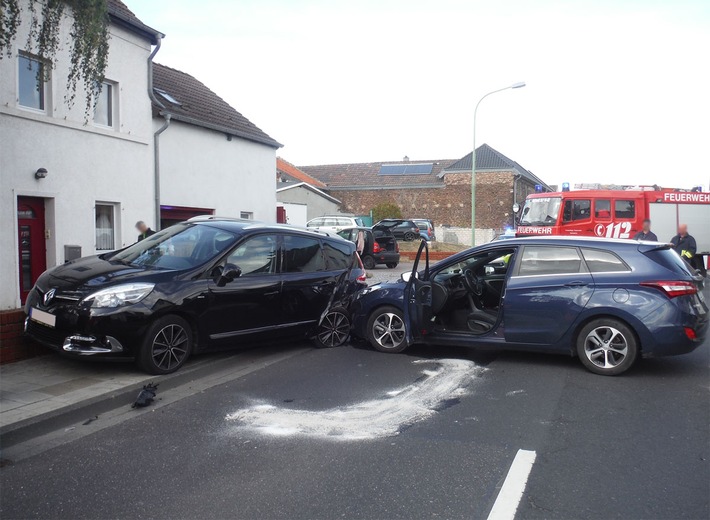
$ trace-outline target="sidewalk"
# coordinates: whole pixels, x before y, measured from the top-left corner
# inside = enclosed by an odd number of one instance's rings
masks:
[[[138,388],[147,381],[156,378],[138,370],[133,363],[103,363],[69,359],[52,354],[0,366],[0,428],[69,406],[103,394],[107,394],[134,385]]]

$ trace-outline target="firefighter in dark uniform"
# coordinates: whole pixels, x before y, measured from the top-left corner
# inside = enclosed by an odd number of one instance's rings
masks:
[[[146,225],[144,221],[138,221],[135,226],[138,231],[139,231],[138,242],[142,241],[142,240],[155,234],[155,232]]]

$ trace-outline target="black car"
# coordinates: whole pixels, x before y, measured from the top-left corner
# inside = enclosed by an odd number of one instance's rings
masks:
[[[357,237],[360,232],[364,233],[364,248],[361,256],[363,264],[366,269],[372,269],[377,265],[383,264],[390,268],[396,268],[400,260],[399,247],[396,239],[388,227],[376,225],[371,228],[361,227],[355,227],[346,229],[338,232],[338,235],[345,239],[357,244]]]
[[[274,226],[224,219],[208,219],[177,224],[120,251],[79,259],[54,268],[41,275],[28,297],[26,305],[26,332],[38,341],[68,355],[106,357],[133,357],[142,369],[150,373],[163,374],[175,371],[194,353],[252,342],[272,341],[286,337],[311,337],[321,346],[338,346],[347,340],[350,324],[347,308],[351,298],[366,285],[365,275],[352,243],[339,238],[286,226]]]
[[[413,241],[421,238],[420,229],[416,223],[410,220],[396,219],[383,219],[373,226],[373,228],[377,226],[389,228],[392,233],[397,239],[401,239],[405,241]]]

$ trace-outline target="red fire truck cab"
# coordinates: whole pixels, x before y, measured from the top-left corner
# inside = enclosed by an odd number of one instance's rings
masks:
[[[516,236],[558,235],[579,236],[594,236],[612,238],[632,238],[642,227],[643,219],[652,219],[652,230],[661,242],[668,242],[677,232],[678,225],[684,223],[688,225],[689,231],[696,239],[699,253],[710,253],[710,193],[668,190],[581,190],[574,191],[530,194],[527,198],[519,219]]]

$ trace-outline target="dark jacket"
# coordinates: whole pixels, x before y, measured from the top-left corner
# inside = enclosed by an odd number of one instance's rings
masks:
[[[149,228],[146,231],[146,232],[140,234],[138,238],[138,242],[142,241],[142,240],[155,234],[156,232]]]
[[[640,231],[632,238],[635,240],[654,241],[658,241],[657,235],[650,231],[647,233],[642,232],[644,231]]]
[[[697,247],[695,239],[691,235],[687,234],[686,236],[682,237],[678,234],[671,239],[671,243],[675,251],[684,258],[688,259],[693,257],[697,251]],[[690,256],[684,255],[683,254],[684,251],[690,253]]]

